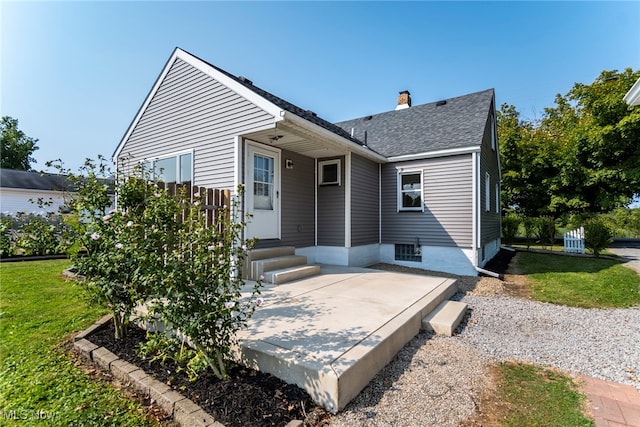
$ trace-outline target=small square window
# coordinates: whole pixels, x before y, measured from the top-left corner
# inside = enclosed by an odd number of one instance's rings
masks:
[[[335,160],[321,161],[318,163],[319,169],[319,185],[341,185],[341,179],[340,160],[336,158]]]

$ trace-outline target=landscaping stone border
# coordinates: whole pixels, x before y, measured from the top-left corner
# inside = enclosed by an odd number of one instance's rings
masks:
[[[110,372],[116,378],[122,382],[129,385],[139,393],[151,399],[181,426],[214,427],[224,427],[224,425],[217,421],[194,402],[173,389],[168,385],[157,380],[138,367],[120,358],[104,347],[99,347],[89,340],[90,335],[107,324],[112,319],[112,315],[106,315],[98,320],[91,326],[74,337],[74,349],[85,359],[93,363],[103,370]],[[302,427],[302,421],[296,420],[288,423],[285,427]]]

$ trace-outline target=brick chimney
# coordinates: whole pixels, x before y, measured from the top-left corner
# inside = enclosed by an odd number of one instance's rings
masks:
[[[405,90],[400,92],[399,93],[397,104],[395,110],[399,110],[404,109],[411,107],[411,99],[409,90]]]

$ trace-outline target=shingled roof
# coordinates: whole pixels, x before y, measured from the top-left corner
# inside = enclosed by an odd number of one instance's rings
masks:
[[[366,140],[367,146],[377,152],[388,157],[425,153],[442,150],[472,147],[481,145],[487,120],[492,107],[494,89],[482,91],[437,102],[414,106],[405,109],[387,112],[337,123],[345,132],[351,134],[352,128],[354,137],[362,141]]]
[[[5,188],[26,189],[52,191],[65,191],[71,187],[66,176],[55,174],[42,174],[39,172],[8,169],[4,168],[0,170],[0,187]]]
[[[192,54],[191,55],[225,75],[246,87],[255,93],[284,110],[294,114],[335,134],[363,146],[363,142],[353,137],[341,127],[336,125],[321,118],[313,111],[299,107],[259,87],[254,85],[252,81],[244,77],[238,77]]]

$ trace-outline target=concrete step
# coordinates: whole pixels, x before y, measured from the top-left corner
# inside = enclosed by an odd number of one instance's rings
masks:
[[[251,275],[252,263],[255,261],[264,259],[295,255],[295,247],[291,246],[279,246],[277,247],[269,248],[253,249],[248,252],[243,264],[243,277],[252,280],[256,280],[260,276],[255,277]]]
[[[287,255],[289,256],[282,256],[271,258],[260,259],[251,262],[251,278],[258,278],[266,272],[276,270],[298,266],[302,266],[307,264],[307,256]]]
[[[261,259],[273,258],[278,257],[291,255],[295,255],[295,247],[291,246],[279,246],[277,247],[256,249],[252,249],[248,254],[248,257],[253,261]]]
[[[455,279],[444,279],[429,295],[429,301],[425,303],[424,307],[421,311],[421,318],[425,317],[433,311],[444,301],[449,299],[458,292],[458,287]]]
[[[278,270],[268,271],[264,273],[265,278],[264,282],[276,285],[311,276],[315,275],[320,273],[320,265],[305,265],[303,266],[286,268]]]
[[[457,327],[466,313],[467,305],[468,304],[456,301],[447,301],[449,300],[440,302],[437,308],[427,315],[422,321],[422,325],[425,330],[440,335],[452,336]]]

